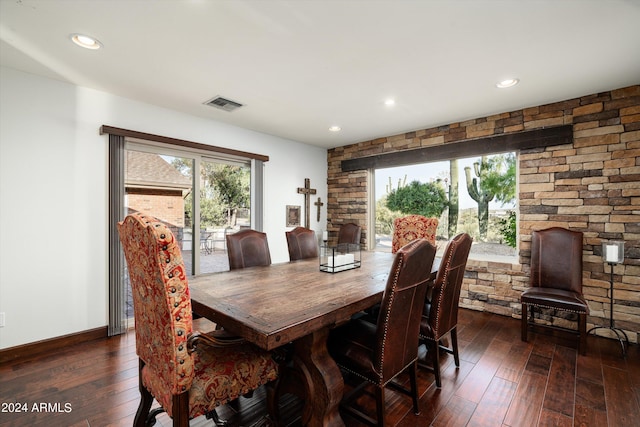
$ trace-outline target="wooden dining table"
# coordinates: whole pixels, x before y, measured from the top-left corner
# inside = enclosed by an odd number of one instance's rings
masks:
[[[272,350],[293,342],[293,358],[296,375],[300,377],[305,395],[302,422],[309,426],[344,426],[338,411],[338,406],[342,397],[344,384],[340,370],[327,351],[327,338],[331,329],[350,320],[353,315],[372,306],[381,301],[393,259],[393,254],[380,252],[362,252],[361,267],[335,273],[320,272],[317,258],[228,271],[198,276],[189,280],[189,285],[194,313],[212,320],[225,329],[266,350]]]

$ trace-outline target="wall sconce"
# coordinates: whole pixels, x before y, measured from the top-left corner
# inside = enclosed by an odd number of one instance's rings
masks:
[[[623,357],[626,357],[626,349],[630,343],[624,330],[614,327],[613,312],[613,290],[614,276],[613,272],[614,266],[623,262],[624,258],[624,241],[602,241],[602,255],[603,259],[610,267],[610,288],[609,292],[610,302],[610,311],[609,326],[597,326],[590,329],[587,333],[588,334],[597,329],[608,329],[615,333],[622,348]]]

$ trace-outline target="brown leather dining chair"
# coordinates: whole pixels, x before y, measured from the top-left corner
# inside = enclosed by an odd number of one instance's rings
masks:
[[[269,353],[237,338],[230,338],[223,330],[205,334],[193,330],[192,309],[187,276],[178,242],[165,224],[152,217],[137,213],[127,216],[117,227],[127,263],[134,306],[136,353],[139,359],[139,390],[141,398],[134,420],[134,427],[153,425],[157,414],[164,411],[173,421],[173,426],[188,427],[190,419],[203,415],[218,421],[215,408],[234,401],[238,398],[277,378],[278,366]],[[154,397],[161,407],[150,411]]]
[[[467,233],[461,233],[448,242],[443,254],[434,285],[430,291],[430,299],[427,299],[423,313],[420,328],[420,342],[426,345],[428,351],[426,356],[431,358],[431,366],[419,361],[420,367],[434,372],[437,387],[441,387],[440,364],[440,349],[454,355],[455,366],[460,367],[458,348],[457,333],[458,310],[460,293],[469,253],[472,243],[472,239]],[[451,347],[446,347],[440,340],[449,333],[451,341]]]
[[[589,313],[589,308],[582,292],[582,273],[583,233],[559,227],[552,227],[547,229],[532,232],[531,251],[530,287],[521,294],[522,313],[521,324],[521,335],[522,341],[528,341],[528,330],[534,323],[534,308],[559,310],[571,313],[577,317],[577,330],[571,330],[578,335],[578,351],[586,355],[586,317]],[[536,324],[535,326],[566,330],[568,328],[557,328],[553,324],[549,325]]]
[[[297,227],[292,230],[285,232],[290,260],[291,261],[310,258],[318,258],[318,242],[316,236],[315,231],[304,227]]]
[[[347,223],[341,225],[338,233],[338,237],[337,244],[355,244],[360,245],[361,235],[361,226],[354,223]]]
[[[384,425],[385,415],[385,387],[389,386],[412,397],[414,413],[419,414],[417,382],[418,335],[425,296],[431,277],[431,268],[437,249],[425,239],[419,239],[402,248],[395,256],[383,296],[377,324],[361,319],[355,319],[331,332],[328,344],[330,353],[338,365],[345,371],[364,381],[343,399],[342,408],[363,422],[373,425]],[[368,383],[376,387],[377,422],[357,409],[348,405]],[[392,380],[405,371],[410,373],[410,391]]]
[[[242,230],[235,233],[226,235],[228,257],[230,270],[245,268],[255,266],[265,266],[271,264],[270,253],[266,233],[250,229]]]
[[[429,218],[419,215],[409,215],[394,219],[394,228],[392,238],[392,253],[396,253],[399,249],[414,239],[425,238],[435,245],[436,239],[436,233],[439,222],[437,218]]]

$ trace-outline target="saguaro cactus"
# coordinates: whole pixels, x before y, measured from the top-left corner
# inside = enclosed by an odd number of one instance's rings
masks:
[[[491,190],[483,186],[483,176],[486,169],[486,159],[483,155],[480,162],[473,162],[474,170],[476,177],[472,178],[471,175],[471,167],[465,167],[465,173],[467,188],[467,190],[471,198],[478,203],[478,213],[479,235],[481,241],[485,241],[487,236],[489,207],[489,202],[492,201],[495,195]]]
[[[459,212],[458,173],[458,159],[450,160],[450,173],[451,181],[448,189],[449,195],[448,227],[448,237],[452,238],[456,235]]]
[[[407,176],[405,173],[404,179],[398,179],[398,182],[397,189],[399,189],[406,186]],[[389,182],[386,186],[386,194],[388,194],[395,190],[392,185],[391,177],[388,177]]]

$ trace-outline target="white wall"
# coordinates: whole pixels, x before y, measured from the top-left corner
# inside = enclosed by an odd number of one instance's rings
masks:
[[[316,147],[145,104],[102,92],[36,76],[0,66],[0,312],[6,313],[6,326],[0,329],[0,349],[100,327],[107,324],[107,280],[108,136],[99,134],[100,125],[106,125],[262,154],[271,157],[265,168],[265,230],[268,234],[273,263],[288,261],[285,233],[285,205],[304,205],[304,198],[296,192],[307,177],[325,203],[327,198],[326,150]],[[318,232],[326,225],[326,203],[320,221],[316,222],[316,208],[312,204],[310,225]]]

